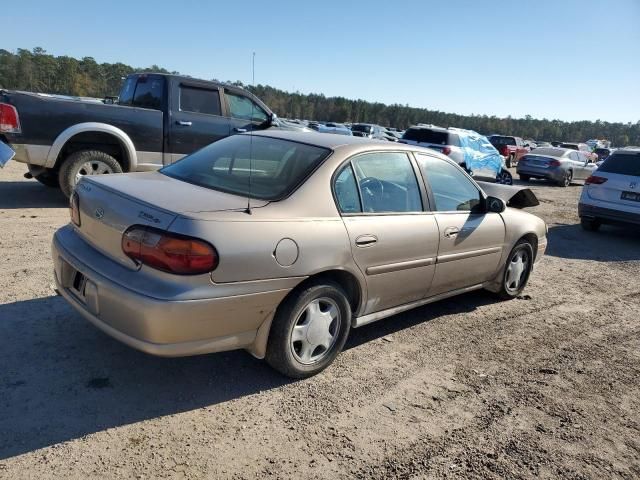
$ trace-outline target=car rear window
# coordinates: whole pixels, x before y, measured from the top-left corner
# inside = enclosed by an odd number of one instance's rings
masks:
[[[508,145],[515,146],[517,145],[516,141],[514,137],[500,136],[493,136],[489,138],[490,143],[495,146]]]
[[[566,149],[549,147],[539,147],[532,150],[530,154],[549,156],[558,157],[566,155],[568,153]]]
[[[608,157],[598,169],[598,172],[600,172],[636,176],[640,176],[640,152],[626,152],[624,153],[615,153]]]
[[[370,125],[359,125],[357,124],[352,126],[351,130],[354,131],[367,133],[371,133],[373,129],[374,128]]]
[[[579,146],[576,144],[567,143],[563,143],[559,146],[563,148],[567,148],[575,150],[579,150]]]
[[[289,195],[318,167],[331,152],[326,148],[263,136],[235,135],[216,142],[194,153],[175,163],[160,170],[164,175],[207,188],[263,200],[278,200]]]
[[[403,139],[417,142],[434,144],[439,145],[451,145],[449,137],[449,132],[436,130],[432,130],[427,128],[409,128],[403,136]]]

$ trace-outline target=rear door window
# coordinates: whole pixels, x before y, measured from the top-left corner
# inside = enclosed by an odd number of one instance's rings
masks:
[[[185,86],[180,86],[180,110],[186,112],[199,113],[211,115],[221,115],[221,108],[219,90],[214,90],[197,88]]]
[[[626,153],[615,153],[608,157],[598,169],[597,171],[601,172],[626,175],[635,176],[640,176],[640,152],[632,152]]]
[[[340,172],[337,176],[334,183],[334,190],[339,209],[343,213],[360,213],[362,210],[358,190],[358,188],[351,164],[347,164]]]
[[[118,104],[127,106],[131,105],[133,98],[135,90],[136,85],[137,77],[128,77],[124,82],[120,92],[118,100]]]
[[[358,184],[363,211],[372,213],[393,212],[397,213],[422,211],[421,197],[416,177],[411,162],[406,154],[393,152],[377,152],[360,155],[352,162]]]

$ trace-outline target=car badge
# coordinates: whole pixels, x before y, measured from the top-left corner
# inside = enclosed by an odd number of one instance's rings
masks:
[[[98,219],[102,219],[104,216],[104,210],[101,208],[97,208],[94,213],[95,218]]]
[[[636,189],[637,186],[637,182],[630,182],[630,189]]]

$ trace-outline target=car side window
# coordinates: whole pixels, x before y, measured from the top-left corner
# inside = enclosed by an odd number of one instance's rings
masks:
[[[340,212],[345,213],[358,213],[362,212],[358,190],[358,188],[351,164],[347,164],[336,177],[334,184],[334,190]]]
[[[161,77],[140,77],[138,80],[133,99],[132,105],[136,107],[160,110],[161,111],[164,97],[164,90],[165,80]]]
[[[376,152],[357,156],[352,162],[355,173],[362,202],[362,211],[372,213],[392,212],[397,213],[422,211],[422,203],[418,183],[409,157],[405,153],[393,152]]]
[[[578,153],[578,152],[573,151],[569,153],[569,156],[570,160],[575,161],[581,161],[581,159]]]
[[[184,86],[180,86],[180,110],[186,112],[199,113],[211,115],[221,115],[220,96],[218,90],[213,90],[198,88]]]
[[[225,94],[229,107],[231,117],[262,123],[267,121],[268,117],[265,111],[248,97],[242,95],[238,95],[225,90]]]
[[[461,170],[447,161],[424,154],[416,154],[419,166],[428,182],[435,198],[435,210],[440,212],[449,211],[458,211],[476,213],[481,213],[483,198],[481,192]]]

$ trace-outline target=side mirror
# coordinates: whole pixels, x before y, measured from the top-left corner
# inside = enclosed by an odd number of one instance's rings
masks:
[[[486,211],[492,213],[500,213],[504,212],[506,208],[506,204],[502,199],[495,197],[490,196],[486,198]]]

